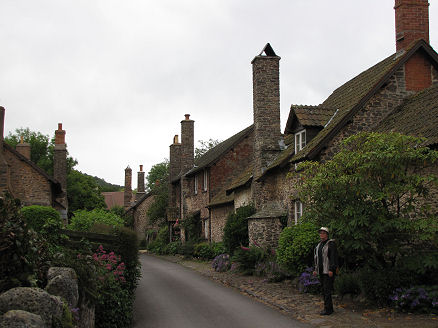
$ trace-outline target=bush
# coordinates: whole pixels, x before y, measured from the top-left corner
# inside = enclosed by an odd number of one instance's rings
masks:
[[[288,274],[283,270],[281,268],[277,262],[275,256],[269,256],[265,260],[257,263],[254,271],[254,275],[259,276],[265,276],[269,282],[278,282],[282,281],[288,277]]]
[[[342,296],[346,295],[347,294],[355,295],[359,295],[361,291],[359,277],[359,273],[357,272],[341,272],[340,276],[336,276],[336,278],[334,282],[334,289],[337,295]]]
[[[411,275],[403,269],[393,269],[373,268],[369,266],[365,266],[359,273],[359,278],[361,291],[367,299],[376,304],[381,306],[388,305],[391,296],[394,290],[398,288],[408,287],[412,281]]]
[[[220,254],[215,257],[212,262],[212,268],[217,272],[223,272],[228,271],[231,267],[231,260],[229,255],[227,254]]]
[[[97,223],[108,225],[114,227],[123,227],[124,223],[123,219],[117,215],[111,212],[109,212],[103,209],[95,209],[91,211],[80,210],[75,211],[70,224],[68,225],[68,229],[78,231],[90,231],[94,224],[99,224]]]
[[[390,299],[397,310],[405,312],[409,312],[430,313],[438,314],[438,286],[417,286],[407,289],[397,288],[392,295]]]
[[[214,243],[202,242],[204,243],[195,244],[194,247],[194,256],[199,258],[208,260],[214,258],[218,255],[223,254],[225,251],[225,247],[224,249],[223,243]]]
[[[262,249],[258,247],[252,247],[248,248],[246,247],[242,247],[236,250],[232,258],[233,262],[237,262],[239,265],[239,271],[246,275],[253,275],[256,269],[256,265],[260,262],[264,261],[267,257],[266,252]]]
[[[186,242],[180,246],[178,253],[181,255],[182,255],[187,258],[193,257],[194,255],[194,243],[188,241]]]
[[[279,245],[277,251],[277,256],[278,262],[282,268],[292,274],[297,275],[305,270],[305,268],[311,266],[313,261],[313,250],[318,241],[317,227],[313,224],[309,222],[302,222],[298,224],[284,229],[280,235],[279,240]]]
[[[255,213],[255,208],[250,205],[238,208],[235,213],[231,213],[228,217],[224,228],[224,232],[223,243],[227,253],[232,254],[237,247],[242,246],[248,246],[249,242],[248,237],[248,229],[247,218]]]
[[[50,221],[58,223],[62,227],[62,221],[58,212],[54,208],[46,206],[33,205],[31,206],[26,206],[21,209],[21,211],[23,218],[29,227],[33,229],[38,232],[40,232],[45,224],[51,219]]]
[[[155,240],[148,244],[147,249],[152,252],[158,254],[166,254],[166,246],[169,242],[169,230],[167,226],[165,226],[161,228],[160,229]]]
[[[172,255],[177,255],[181,247],[182,246],[181,241],[173,241],[175,242],[170,242],[170,243],[166,245],[165,250],[165,254]]]
[[[29,230],[22,216],[20,209],[20,203],[18,199],[14,199],[7,193],[4,198],[0,198],[0,293],[14,287],[21,286],[35,286],[38,282],[41,286],[44,283],[48,260],[48,252],[47,243],[39,237],[33,230]]]

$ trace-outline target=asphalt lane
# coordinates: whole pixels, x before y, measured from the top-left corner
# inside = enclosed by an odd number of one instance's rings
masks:
[[[256,328],[273,327],[278,328],[289,327],[309,327],[267,306],[239,293],[234,289],[220,285],[185,267],[143,253],[140,257],[142,268],[142,277],[136,292],[136,299],[134,305],[134,328],[141,328],[151,327],[156,328],[212,328]]]

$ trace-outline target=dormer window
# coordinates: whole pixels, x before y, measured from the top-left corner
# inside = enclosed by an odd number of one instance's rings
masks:
[[[195,175],[194,180],[194,194],[196,195],[198,192],[198,175]]]
[[[208,174],[207,170],[202,171],[204,172],[203,179],[203,191],[207,191],[208,187]]]
[[[306,130],[303,130],[295,134],[295,153],[298,153],[306,144]]]

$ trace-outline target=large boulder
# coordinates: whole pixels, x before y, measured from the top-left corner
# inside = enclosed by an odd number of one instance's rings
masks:
[[[63,304],[60,297],[51,295],[44,290],[39,288],[29,287],[17,287],[11,289],[0,295],[0,314],[3,314],[11,310],[22,310],[36,314],[40,316],[48,327],[51,326],[53,318],[61,318],[63,313]]]
[[[59,296],[64,299],[68,304],[71,309],[77,307],[78,302],[79,298],[78,287],[78,282],[77,277],[75,272],[72,268],[60,267],[51,267],[48,271],[47,278],[48,276],[48,283],[45,289],[49,293],[53,295]]]
[[[49,327],[45,324],[40,315],[35,314],[28,312],[20,310],[10,310],[0,318],[0,327],[3,328],[46,328]]]

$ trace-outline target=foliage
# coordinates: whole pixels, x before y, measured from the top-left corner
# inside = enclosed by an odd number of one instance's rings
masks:
[[[277,256],[278,262],[282,268],[292,274],[297,275],[305,270],[305,268],[311,265],[313,261],[313,250],[318,241],[317,227],[313,223],[307,222],[301,222],[296,225],[290,227],[286,227],[281,233],[279,239],[279,244],[277,250]]]
[[[359,295],[361,292],[359,271],[353,271],[351,272],[341,272],[336,278],[334,282],[334,289],[336,294],[342,297],[347,294],[355,295]]]
[[[156,164],[151,168],[146,177],[146,189],[154,195],[154,200],[147,212],[148,217],[151,223],[152,224],[157,223],[163,225],[167,222],[165,221],[166,215],[166,209],[168,206],[169,199],[168,201],[169,194],[168,190],[169,168],[169,164],[168,160],[164,160],[166,161]]]
[[[246,275],[253,275],[256,269],[257,264],[264,261],[268,256],[264,250],[259,247],[249,247],[251,248],[241,246],[240,248],[236,250],[231,261],[239,263],[239,271]]]
[[[35,263],[32,259],[36,256],[38,251],[34,244],[35,240],[26,225],[19,210],[20,202],[7,194],[4,198],[0,198],[0,238],[0,293],[10,288],[18,286],[30,286]]]
[[[427,204],[430,187],[437,183],[437,176],[424,173],[423,168],[436,163],[438,152],[422,146],[423,139],[398,134],[360,133],[345,140],[340,151],[330,160],[324,163],[306,162],[298,168],[305,169],[297,174],[301,174],[300,197],[306,205],[303,220],[308,220],[331,228],[339,246],[340,252],[348,268],[353,269],[367,264],[387,270],[408,262],[413,264],[412,269],[425,276],[432,277],[438,267],[438,259],[436,255],[438,222]],[[424,252],[432,252],[430,256],[423,256]]]
[[[200,158],[201,157],[209,150],[213,148],[218,145],[222,141],[213,139],[210,138],[210,139],[206,141],[202,140],[198,140],[198,142],[199,146],[196,147],[194,156],[195,160]]]
[[[194,245],[194,256],[199,258],[208,260],[211,259],[215,258],[216,256],[225,252],[225,247],[224,249],[223,243],[213,243],[203,242]]]
[[[123,327],[129,327],[132,320],[132,311],[133,299],[129,289],[125,287],[126,282],[125,277],[125,264],[121,261],[121,257],[113,252],[107,253],[101,244],[93,255],[93,259],[98,273],[98,287],[99,297],[96,306],[96,312],[95,323],[96,327],[112,327],[116,328]]]
[[[259,276],[265,276],[268,282],[279,282],[284,280],[290,275],[282,269],[279,265],[277,261],[275,252],[272,249],[271,252],[267,251],[267,256],[261,261],[257,263],[254,271],[254,275]]]
[[[113,227],[118,227],[123,226],[123,219],[113,213],[107,211],[103,209],[95,209],[91,211],[83,210],[79,210],[75,211],[70,224],[68,225],[68,229],[78,231],[90,231],[94,224],[99,223],[109,225]]]
[[[182,245],[181,241],[173,241],[166,245],[164,249],[164,253],[170,255],[175,255],[179,253],[182,246]]]
[[[53,165],[54,143],[54,137],[49,142],[49,136],[41,133],[32,131],[28,128],[19,128],[13,133],[10,132],[7,137],[3,140],[11,146],[15,148],[18,143],[20,143],[21,136],[23,136],[23,141],[30,144],[31,152],[31,161],[33,162],[45,171],[48,175],[53,175]],[[68,173],[78,162],[72,158],[68,156],[67,159],[67,167]]]
[[[28,226],[38,232],[40,232],[45,224],[47,223],[48,219],[52,219],[62,224],[62,222],[58,211],[51,207],[47,206],[31,205],[33,206],[26,206],[21,209],[21,213],[24,219]]]
[[[109,183],[107,182],[103,179],[96,176],[91,176],[99,187],[102,192],[114,192],[121,191],[123,190],[123,186],[118,185]],[[91,175],[85,174],[86,176],[90,176]]]
[[[103,196],[99,187],[96,183],[94,178],[76,170],[72,170],[67,178],[67,194],[69,206],[69,212],[72,213],[78,210],[87,210],[89,211],[98,208],[105,208],[106,206]]]
[[[155,240],[148,244],[148,245],[147,249],[152,252],[154,253],[161,254],[165,254],[166,250],[166,246],[169,242],[169,230],[168,226],[164,226],[160,228],[160,229]]]
[[[202,228],[201,221],[199,217],[200,216],[190,216],[181,221],[181,226],[185,228],[185,233],[186,241],[189,241],[194,244],[200,241],[201,237]]]
[[[227,253],[232,254],[237,247],[242,246],[248,246],[249,242],[248,237],[248,227],[247,218],[255,213],[255,209],[252,205],[249,205],[238,208],[235,213],[230,213],[226,221],[224,229],[224,233],[223,242]]]
[[[410,312],[431,313],[438,314],[438,286],[437,285],[433,286],[415,286],[407,289],[397,288],[394,292],[390,299],[397,310],[405,312]]]
[[[212,268],[217,272],[223,272],[228,271],[231,267],[231,259],[229,255],[230,254],[219,254],[213,259],[212,264]]]
[[[321,284],[319,280],[316,275],[315,277],[313,274],[314,268],[312,267],[307,267],[301,274],[299,277],[298,286],[299,284],[299,289],[301,292],[315,294],[319,293],[321,290]]]

